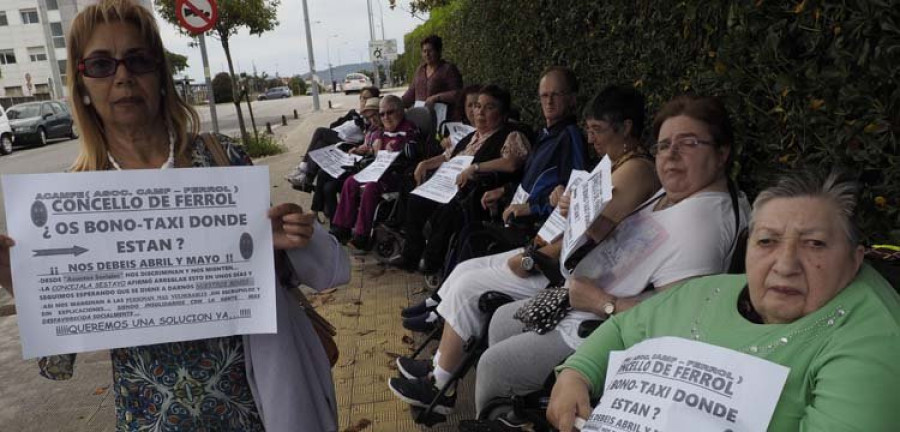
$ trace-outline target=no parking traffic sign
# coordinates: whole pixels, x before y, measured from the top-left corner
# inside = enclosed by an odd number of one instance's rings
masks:
[[[179,22],[185,29],[194,34],[206,32],[213,27],[217,19],[217,5],[215,0],[176,0],[176,16]]]

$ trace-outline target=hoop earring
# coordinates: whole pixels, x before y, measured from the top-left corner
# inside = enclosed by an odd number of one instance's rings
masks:
[[[83,104],[86,106],[90,106],[91,104],[91,100],[89,96],[88,95],[84,95],[82,99]]]

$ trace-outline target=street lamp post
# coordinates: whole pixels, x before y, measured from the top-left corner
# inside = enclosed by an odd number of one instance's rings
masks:
[[[316,81],[314,56],[309,16],[307,4],[307,0],[303,0],[302,3],[303,7],[304,19],[307,41],[307,47],[311,80],[312,84],[313,108],[314,111],[320,111],[318,84]]]

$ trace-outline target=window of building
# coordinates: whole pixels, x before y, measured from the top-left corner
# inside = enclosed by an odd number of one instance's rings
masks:
[[[65,36],[63,30],[62,23],[58,22],[51,22],[50,25],[51,33],[55,49],[56,48],[65,48]]]
[[[0,11],[0,26],[6,26],[8,25],[8,21],[7,16],[5,11]]]
[[[16,64],[15,52],[11,49],[7,49],[5,50],[0,50],[0,65]]]
[[[13,86],[9,87],[4,87],[5,92],[5,96],[10,97],[20,97],[24,95],[21,87],[19,86]]]
[[[50,89],[48,84],[44,83],[45,84],[35,84],[35,87],[34,94],[48,94],[50,93]]]
[[[46,2],[47,10],[57,10],[59,9],[58,5],[57,0],[45,0]]]
[[[66,71],[67,64],[65,59],[61,60],[58,60],[58,64],[60,75],[61,83],[62,85],[66,85],[67,81],[67,69]]]
[[[31,62],[47,61],[47,54],[44,47],[27,47],[29,57]]]
[[[20,12],[23,24],[32,24],[39,23],[38,13],[36,9],[21,9]]]

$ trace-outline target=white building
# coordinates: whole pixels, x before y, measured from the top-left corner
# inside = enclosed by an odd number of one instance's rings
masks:
[[[0,0],[0,97],[16,97],[50,93],[52,98],[64,98],[66,93],[65,86],[67,57],[65,36],[68,32],[72,20],[81,9],[98,0]],[[152,10],[151,0],[137,0],[140,4]]]

